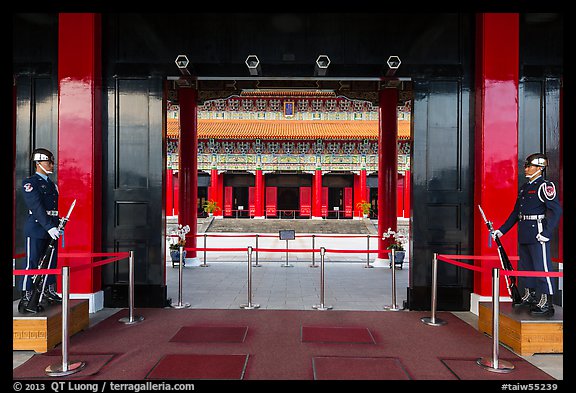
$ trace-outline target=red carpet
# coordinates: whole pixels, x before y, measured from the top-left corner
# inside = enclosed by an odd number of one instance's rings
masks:
[[[248,360],[249,355],[196,355],[179,354],[175,355],[165,355],[147,376],[146,379],[161,379],[165,380],[174,379],[182,380],[197,379],[242,379]]]
[[[239,343],[244,342],[248,328],[245,326],[187,326],[180,329],[170,340],[172,342],[190,342],[194,343],[207,342],[234,342]]]
[[[313,357],[314,377],[315,380],[409,380],[410,378],[399,360],[395,358],[378,358],[324,357]]]
[[[49,365],[57,366],[62,364],[61,349],[57,354],[53,355],[43,354],[34,354],[25,364],[19,367],[18,374],[14,373],[14,378],[26,379],[33,378],[59,379],[63,377],[52,377],[46,375],[45,370]],[[86,377],[91,376],[97,373],[113,358],[118,355],[110,354],[91,354],[69,353],[68,358],[68,365],[80,361],[85,362],[85,367],[79,371],[65,378],[69,379],[79,378],[83,379]]]
[[[519,362],[515,359],[508,356],[505,358],[499,355],[498,360],[504,360],[513,364],[515,368],[513,371],[507,374],[488,371],[484,371],[485,375],[483,379],[488,380],[510,380],[512,375],[522,375],[522,379],[531,380],[536,380],[541,379],[541,376],[530,372],[531,364],[527,362]],[[476,362],[479,357],[475,358],[468,357],[463,359],[444,359],[442,360],[460,380],[473,380],[477,379],[478,369],[481,368]],[[491,359],[491,356],[486,357]]]
[[[70,359],[84,360],[79,354],[120,354],[113,357],[95,373],[82,378],[88,380],[143,380],[147,378],[239,378],[245,380],[310,380],[326,378],[403,379],[408,378],[415,380],[504,379],[513,381],[524,380],[553,380],[553,378],[503,346],[500,347],[500,358],[512,362],[517,368],[509,374],[497,375],[473,364],[477,358],[492,356],[492,339],[449,312],[441,312],[436,316],[448,323],[437,328],[421,323],[420,318],[430,316],[430,312],[420,311],[387,312],[383,311],[251,310],[138,308],[136,313],[146,318],[141,323],[132,325],[121,324],[117,319],[128,315],[128,310],[122,310],[90,328],[70,337]],[[175,342],[170,340],[183,328],[200,326],[247,327],[247,333],[243,342]],[[327,332],[346,332],[347,340],[357,339],[356,333],[362,331],[374,340],[368,345],[364,342],[303,342],[309,332],[313,332],[318,339]],[[43,377],[47,361],[40,367],[29,367],[39,360],[33,358],[13,370],[13,378]],[[240,355],[244,362],[234,358],[242,367],[222,355]],[[201,364],[213,364],[211,370],[196,370]],[[175,368],[174,356],[186,356]],[[324,327],[324,331],[309,330],[302,327]],[[192,366],[190,359],[202,359]],[[59,377],[63,381],[72,377]]]
[[[375,342],[369,330],[365,328],[345,327],[320,327],[302,326],[302,342],[307,342],[346,343],[367,343],[374,344]]]

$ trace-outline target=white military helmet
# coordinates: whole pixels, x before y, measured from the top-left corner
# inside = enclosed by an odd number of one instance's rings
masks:
[[[31,160],[35,162],[42,161],[49,161],[54,164],[54,156],[48,149],[42,148],[36,148],[32,153]]]
[[[525,161],[524,166],[527,167],[532,165],[535,166],[540,167],[544,169],[548,166],[548,160],[545,154],[541,153],[533,153],[528,156]]]

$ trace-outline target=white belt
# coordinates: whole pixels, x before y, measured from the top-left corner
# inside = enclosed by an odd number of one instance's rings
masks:
[[[518,218],[520,219],[518,220],[541,220],[545,218],[545,216],[544,214],[540,215],[525,215],[519,214]]]
[[[47,210],[46,213],[47,215],[52,216],[58,216],[58,210]],[[32,213],[29,209],[29,214],[33,214]]]

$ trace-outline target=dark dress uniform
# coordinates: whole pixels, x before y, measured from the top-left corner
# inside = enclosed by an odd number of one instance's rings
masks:
[[[540,241],[536,238],[538,234],[550,239],[554,230],[558,224],[562,213],[562,209],[559,203],[554,183],[546,180],[541,175],[535,179],[522,185],[519,192],[514,208],[509,217],[499,229],[504,235],[518,222],[519,260],[518,269],[525,271],[536,271],[547,272],[552,271],[552,266],[549,241]],[[555,292],[552,277],[527,277],[519,277],[524,283],[525,288],[533,289],[539,295],[544,294],[551,295]]]
[[[59,223],[58,210],[58,190],[56,185],[51,181],[49,177],[43,178],[40,174],[36,173],[22,181],[22,189],[25,202],[29,210],[29,214],[25,223],[24,232],[26,239],[27,269],[37,269],[39,261],[46,249],[51,238],[47,231],[51,228],[58,227]],[[21,290],[31,290],[32,286],[32,275],[23,276]],[[55,248],[51,262],[48,268],[55,268],[57,260],[57,248]],[[49,275],[44,283],[47,286],[56,282],[56,275]]]

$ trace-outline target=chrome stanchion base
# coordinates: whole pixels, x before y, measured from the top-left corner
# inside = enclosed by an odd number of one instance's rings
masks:
[[[365,265],[362,267],[367,268],[374,268],[374,266],[372,265]]]
[[[82,370],[86,365],[86,363],[82,361],[76,361],[72,362],[68,362],[67,367],[65,371],[62,363],[55,365],[49,365],[45,370],[46,375],[58,377],[59,376],[65,376],[70,375]]]
[[[185,308],[189,308],[191,306],[190,303],[185,303],[181,304],[177,303],[172,303],[171,306],[173,308],[180,309]]]
[[[119,319],[119,322],[130,325],[131,324],[135,324],[143,321],[145,317],[141,316],[136,316],[131,319],[129,318],[131,317],[123,317]]]
[[[281,265],[281,267],[294,267],[294,265],[288,264],[285,264]]]
[[[210,265],[206,263],[203,263],[197,266],[202,267],[206,267],[210,266]]]
[[[253,264],[252,267],[262,267],[262,265],[260,264]]]
[[[447,322],[441,319],[435,318],[434,317],[434,321],[431,317],[424,317],[420,319],[423,323],[432,326],[441,326],[446,324]]]
[[[329,310],[333,308],[332,306],[327,306],[323,304],[318,304],[320,305],[313,305],[312,308],[318,310]]]
[[[403,309],[401,308],[400,308],[396,305],[387,305],[389,306],[384,306],[383,308],[388,311],[400,311]]]
[[[494,367],[494,363],[493,359],[485,358],[481,358],[477,360],[477,364],[488,371],[500,373],[508,373],[512,371],[515,367],[512,363],[502,360],[498,360],[498,367],[496,368]]]
[[[309,267],[316,268],[320,266],[318,265],[313,264],[309,265]]]
[[[255,304],[250,303],[246,304],[240,305],[240,308],[245,309],[255,309],[260,308],[260,306],[259,304]]]

